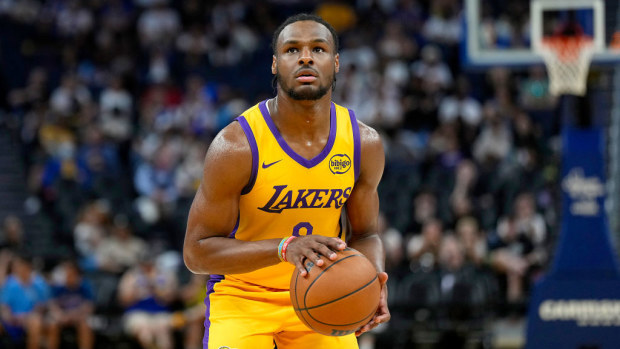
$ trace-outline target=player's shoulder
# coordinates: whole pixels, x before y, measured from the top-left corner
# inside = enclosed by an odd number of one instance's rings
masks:
[[[361,121],[357,120],[357,123],[359,128],[360,140],[362,147],[382,147],[382,143],[380,134],[376,130],[370,126],[366,124]]]
[[[379,134],[375,129],[368,125],[364,123],[355,117],[355,111],[345,106],[339,105],[334,103],[337,109],[342,109],[348,111],[352,117],[351,120],[354,120],[359,130],[360,139],[362,146],[368,145],[372,146],[381,144],[381,138]]]
[[[239,121],[234,121],[221,130],[214,138],[208,149],[205,161],[205,171],[227,176],[232,173],[246,173],[246,167],[249,172],[252,161],[252,152],[250,144],[242,127]]]
[[[377,131],[373,128],[358,120],[357,119],[357,124],[360,130],[360,139],[363,143],[374,144],[381,143],[381,137]]]
[[[221,130],[216,136],[211,144],[210,148],[215,148],[217,150],[234,153],[240,151],[250,151],[250,147],[246,133],[248,131],[248,119],[252,119],[258,114],[260,114],[259,103],[247,109],[236,119]]]

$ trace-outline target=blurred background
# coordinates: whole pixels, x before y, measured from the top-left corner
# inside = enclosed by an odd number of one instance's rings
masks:
[[[386,249],[392,321],[359,338],[361,348],[520,348],[523,344],[525,318],[531,285],[546,271],[558,233],[560,134],[564,114],[557,112],[558,99],[548,93],[548,79],[542,63],[518,70],[500,66],[469,70],[462,63],[464,4],[458,0],[257,1],[143,0],[0,0],[0,277],[2,317],[0,347],[23,348],[201,348],[206,276],[194,276],[184,267],[181,252],[188,210],[201,178],[204,155],[214,135],[247,108],[275,94],[271,84],[272,32],[286,17],[301,12],[316,12],[340,32],[340,65],[334,101],[355,110],[358,118],[381,132],[388,160],[380,187],[381,210],[380,227]],[[524,25],[529,11],[518,6],[507,10],[499,1],[486,1],[481,37],[485,46],[528,46]],[[613,81],[602,73],[591,85],[600,109],[591,119],[601,125],[609,124]],[[31,286],[23,286],[15,280],[31,280]]]

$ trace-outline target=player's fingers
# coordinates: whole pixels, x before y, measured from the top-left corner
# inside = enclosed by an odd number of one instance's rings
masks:
[[[336,253],[331,249],[325,245],[320,243],[316,245],[315,249],[319,254],[328,258],[331,260],[335,260],[337,257]]]
[[[299,272],[302,277],[304,277],[308,274],[307,273],[306,269],[303,263],[303,256],[300,256],[300,258],[295,258],[292,262],[295,266]]]
[[[342,250],[346,247],[346,243],[340,239],[339,238],[325,237],[320,236],[316,236],[318,242],[330,248],[331,250],[336,251]]]
[[[371,322],[365,325],[358,330],[356,332],[356,336],[358,336],[372,329],[374,324],[371,320]]]
[[[385,285],[388,279],[388,274],[384,272],[380,272],[379,274],[378,272],[378,276],[381,286]]]
[[[391,317],[390,313],[389,312],[387,313],[383,313],[379,315],[377,315],[373,321],[377,324],[383,323],[389,321]]]
[[[314,264],[318,266],[322,266],[324,263],[319,254],[318,254],[312,250],[307,250],[305,254],[305,256],[308,260],[313,262]]]

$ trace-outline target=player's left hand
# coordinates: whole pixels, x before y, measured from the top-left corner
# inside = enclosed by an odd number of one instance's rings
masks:
[[[363,326],[355,332],[355,336],[359,336],[365,332],[369,331],[377,326],[382,323],[388,322],[391,317],[388,307],[387,302],[388,292],[386,283],[388,279],[388,274],[384,272],[380,272],[378,275],[382,290],[380,294],[380,301],[375,315],[367,324]]]

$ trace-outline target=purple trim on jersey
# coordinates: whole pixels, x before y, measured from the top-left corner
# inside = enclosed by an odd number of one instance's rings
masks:
[[[209,331],[211,322],[210,321],[210,295],[214,292],[214,288],[215,284],[223,280],[225,276],[221,275],[217,275],[213,274],[207,282],[207,290],[205,300],[204,302],[206,306],[205,320],[204,324],[205,330],[203,338],[203,348],[208,348]]]
[[[232,231],[228,236],[229,238],[233,238],[233,239],[237,238],[235,236],[239,226],[239,221],[240,219],[238,215],[238,217],[236,223]]]
[[[270,114],[266,106],[266,101],[264,101],[259,104],[259,108],[262,114],[264,119],[272,133],[283,150],[294,160],[301,165],[307,168],[311,168],[315,166],[325,159],[330,152],[335,142],[337,124],[335,106],[332,102],[331,104],[330,111],[330,132],[328,140],[322,151],[315,157],[309,160],[296,153],[286,142],[283,138],[272,119]]]
[[[359,125],[356,119],[355,114],[353,110],[349,109],[350,116],[354,142],[354,165],[355,181],[357,181],[360,173],[361,151],[361,145],[360,136]]]
[[[238,121],[244,132],[249,143],[251,149],[252,157],[252,170],[250,178],[247,184],[242,190],[241,194],[244,195],[249,193],[253,187],[255,183],[257,175],[259,159],[258,149],[256,141],[250,126],[244,116],[239,116],[234,120]]]

